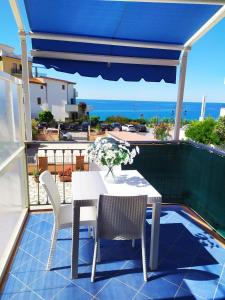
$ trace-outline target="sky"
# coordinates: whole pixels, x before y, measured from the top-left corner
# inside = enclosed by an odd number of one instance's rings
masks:
[[[188,101],[201,102],[202,96],[206,95],[207,102],[221,102],[225,103],[225,86],[224,82],[225,78],[225,19],[224,19],[212,29],[195,44],[189,54],[187,69],[184,101]],[[149,83],[142,80],[139,82],[126,82],[121,79],[116,82],[107,81],[100,78],[93,78],[83,77],[77,74],[72,75],[51,70],[43,70],[42,72],[47,74],[52,77],[60,78],[76,82],[79,98],[84,99],[105,99],[138,100],[171,101],[176,101],[178,85],[161,82],[159,83]],[[15,48],[17,54],[21,54],[19,37],[15,21],[10,8],[8,0],[0,0],[0,43],[7,44]],[[20,1],[22,14],[26,29],[29,30],[28,22],[26,18],[21,0]],[[28,39],[28,50],[31,50],[31,43]],[[179,68],[176,75],[179,76]]]

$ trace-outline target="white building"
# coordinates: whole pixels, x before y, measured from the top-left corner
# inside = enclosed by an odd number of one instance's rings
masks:
[[[30,94],[31,116],[33,118],[37,118],[39,113],[44,110],[50,110],[52,113],[56,121],[64,121],[70,119],[72,120],[75,119],[81,115],[86,114],[90,111],[90,106],[87,106],[84,111],[80,111],[79,107],[76,103],[77,92],[75,88],[75,82],[73,82],[61,79],[46,77],[33,77],[32,72],[32,61],[29,57],[28,67],[29,71],[30,83]],[[21,78],[22,73],[21,56],[14,53],[14,48],[4,44],[0,44],[0,71],[5,72],[19,78]]]
[[[76,83],[69,81],[55,78],[45,77],[36,77],[30,79],[30,96],[31,112],[32,118],[36,118],[41,111],[46,110],[50,110],[54,116],[56,121],[64,121],[67,119],[75,119],[78,115],[78,105],[76,104],[76,100],[77,92],[74,86]]]

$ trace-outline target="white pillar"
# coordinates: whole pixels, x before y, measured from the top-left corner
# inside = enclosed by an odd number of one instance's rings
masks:
[[[179,82],[177,99],[176,112],[175,120],[174,135],[174,140],[179,140],[180,129],[181,125],[181,120],[183,101],[184,91],[186,74],[187,60],[188,55],[188,51],[186,50],[184,50],[182,55],[180,67]]]
[[[24,31],[20,31],[19,33],[21,41],[21,49],[22,53],[21,57],[22,67],[22,76],[23,88],[23,92],[25,111],[25,115],[26,135],[26,140],[28,141],[32,141],[32,137],[31,118],[30,99],[29,82],[29,77],[28,58],[27,51],[26,38],[26,34]]]
[[[205,117],[205,113],[206,103],[206,98],[204,95],[202,99],[201,114],[199,120],[199,121],[203,121]]]

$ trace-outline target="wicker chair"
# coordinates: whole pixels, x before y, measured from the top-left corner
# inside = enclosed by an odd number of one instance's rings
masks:
[[[50,200],[53,207],[54,219],[54,224],[52,232],[51,241],[51,246],[46,269],[49,270],[51,269],[51,264],[55,249],[57,240],[57,234],[60,229],[65,228],[72,227],[72,204],[61,205],[60,195],[56,184],[50,172],[48,171],[44,171],[39,178],[41,184],[44,188],[48,195]],[[80,214],[80,224],[90,226],[96,227],[96,207],[82,207]]]
[[[97,212],[97,225],[96,230],[94,252],[91,278],[91,282],[93,282],[95,278],[96,262],[97,257],[100,243],[100,239],[121,240],[130,240],[141,239],[142,249],[142,258],[144,281],[147,281],[146,259],[145,240],[145,226],[146,216],[147,196],[120,196],[100,195]]]

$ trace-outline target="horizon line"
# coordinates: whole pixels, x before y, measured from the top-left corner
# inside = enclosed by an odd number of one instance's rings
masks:
[[[81,98],[77,98],[78,102],[80,100],[99,101],[131,101],[152,102],[171,102],[175,103],[178,101],[174,100],[153,100],[135,99],[103,99]],[[210,101],[206,101],[206,105],[208,103],[220,104],[224,104],[225,106],[225,100],[212,101],[212,100]],[[186,100],[184,100],[183,103],[202,103],[202,101]]]

